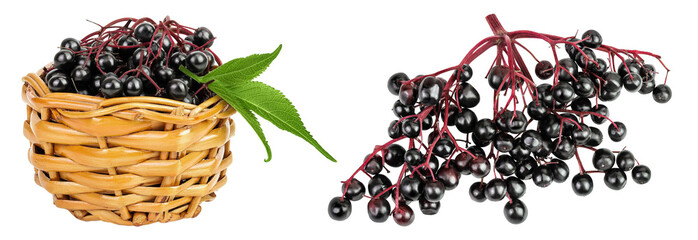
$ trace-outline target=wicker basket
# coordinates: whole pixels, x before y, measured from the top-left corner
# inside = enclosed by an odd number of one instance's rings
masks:
[[[123,225],[141,225],[196,217],[201,211],[200,202],[214,200],[214,192],[226,183],[225,169],[233,162],[228,139],[234,134],[235,126],[230,116],[237,112],[218,96],[209,99],[198,106],[158,97],[124,97],[108,99],[71,93],[50,93],[41,76],[45,73],[41,70],[23,77],[23,99],[27,104],[27,119],[24,123],[24,135],[31,143],[28,158],[35,168],[35,182],[53,195],[53,202],[57,207],[69,210],[76,218],[87,221],[100,220]]]

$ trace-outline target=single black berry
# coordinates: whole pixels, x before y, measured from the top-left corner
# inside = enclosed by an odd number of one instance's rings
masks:
[[[402,82],[410,80],[408,76],[404,73],[400,72],[392,75],[388,80],[387,86],[391,94],[396,95],[398,95],[401,85],[402,87]]]
[[[527,217],[527,210],[526,206],[523,202],[516,198],[512,198],[511,201],[507,202],[504,207],[504,213],[505,217],[510,223],[515,224],[519,224],[525,221]]]
[[[460,89],[458,93],[458,102],[461,108],[471,108],[477,106],[480,101],[480,96],[478,92],[471,84],[467,83],[464,83],[460,85]]]
[[[578,96],[585,98],[589,98],[594,96],[595,90],[595,86],[593,82],[590,78],[586,77],[579,77],[576,82],[573,82],[572,85],[575,92]]]
[[[445,188],[444,184],[440,181],[436,181],[432,180],[433,181],[428,181],[425,185],[424,189],[424,193],[423,193],[426,200],[433,202],[440,201],[443,197],[445,193]]]
[[[443,183],[446,190],[452,190],[456,188],[458,186],[460,177],[460,173],[453,167],[447,165],[438,169],[436,173],[436,179]]]
[[[601,46],[603,41],[603,39],[599,33],[595,30],[589,30],[585,32],[584,32],[582,36],[583,41],[581,43],[583,46],[591,48],[597,48]]]
[[[358,180],[354,178],[353,177],[348,186],[344,182],[342,185],[342,192],[344,192],[346,188],[345,198],[353,201],[357,201],[364,197],[363,196],[365,192],[365,186]]]
[[[450,156],[455,149],[455,146],[453,142],[452,142],[450,138],[442,138],[438,140],[437,141],[435,145],[434,144],[433,153],[436,155],[443,158]]]
[[[591,132],[590,137],[584,144],[585,146],[594,147],[599,146],[601,143],[603,139],[603,134],[601,130],[595,127],[589,127]]]
[[[424,181],[418,176],[414,175],[410,175],[403,178],[400,184],[400,193],[406,200],[415,201],[419,199],[422,194],[424,190]]]
[[[166,87],[167,91],[167,92],[172,99],[181,101],[181,100],[185,98],[189,90],[186,84],[183,80],[179,79],[173,79],[168,82]]]
[[[47,85],[50,91],[53,92],[67,92],[71,91],[71,84],[68,79],[65,75],[54,75],[47,81]]]
[[[116,57],[112,54],[108,52],[103,52],[98,56],[97,61],[97,65],[101,71],[106,72],[112,72],[116,69],[117,65],[117,61]]]
[[[140,96],[143,92],[144,88],[142,80],[140,78],[133,76],[129,76],[124,83],[124,91],[125,95],[130,96]]]
[[[391,209],[388,200],[381,198],[373,198],[368,202],[367,209],[369,217],[372,221],[380,223],[381,222],[385,222],[389,218]]]
[[[569,82],[574,81],[574,77],[572,76],[576,76],[578,72],[578,69],[576,64],[573,60],[569,58],[558,60],[560,69],[558,74],[558,78],[559,80]]]
[[[397,144],[391,144],[391,145],[387,147],[384,151],[383,157],[386,164],[392,167],[399,167],[403,165],[404,163],[404,155],[406,151],[405,150],[401,145]]]
[[[398,122],[398,120],[393,120],[390,124],[388,128],[388,134],[390,138],[394,139],[399,137],[402,136],[402,126],[401,122]]]
[[[483,183],[479,181],[475,182],[470,186],[469,191],[469,195],[472,200],[478,202],[483,202],[487,199],[485,195],[485,190],[486,184]]]
[[[491,168],[490,163],[485,157],[479,156],[477,156],[471,160],[469,164],[469,169],[471,174],[476,178],[482,178],[488,175],[490,171]]]
[[[608,128],[608,134],[612,141],[617,142],[618,142],[624,139],[627,133],[627,129],[625,125],[622,122],[616,121],[615,124],[610,124]]]
[[[387,199],[390,194],[389,192],[382,193],[386,190],[391,186],[392,186],[392,182],[390,180],[387,176],[380,174],[378,174],[374,176],[369,180],[367,189],[370,196],[375,197],[379,194],[381,194],[380,197]]]
[[[576,151],[576,149],[573,140],[566,136],[562,136],[553,142],[553,146],[556,146],[553,151],[554,156],[559,158],[565,160],[569,159],[573,157]]]
[[[71,50],[74,52],[80,51],[81,49],[80,43],[77,39],[73,38],[66,38],[61,42],[60,47],[66,49]]]
[[[495,65],[492,69],[488,75],[488,85],[495,90],[501,89],[505,89],[507,88],[506,84],[502,85],[503,82],[506,77],[509,73],[509,71],[506,67],[499,65]]]
[[[419,204],[421,212],[425,215],[433,215],[437,214],[440,208],[440,203],[439,201],[435,202],[431,202],[427,200],[423,197],[422,196],[419,200]]]
[[[418,93],[420,102],[425,105],[429,106],[438,104],[440,98],[442,93],[443,86],[437,82],[439,81],[434,77],[429,76],[423,79],[420,84]]]
[[[606,120],[607,119],[601,116],[609,117],[609,110],[606,106],[602,104],[598,104],[592,108],[592,111],[595,113],[602,115],[602,116],[593,115],[592,113],[591,117],[592,121],[597,124],[601,124],[605,122]]]
[[[561,160],[557,159],[555,159],[551,162],[555,164],[552,164],[548,165],[553,173],[553,180],[556,182],[560,183],[565,182],[569,175],[569,168],[565,162]]]
[[[193,43],[197,46],[202,46],[205,48],[210,48],[213,43],[214,37],[210,30],[208,28],[204,27],[198,27],[193,34]]]
[[[375,175],[381,172],[383,168],[382,157],[376,154],[370,159],[368,161],[364,167],[364,170],[368,173],[372,175]],[[368,154],[364,160],[368,159]]]
[[[573,190],[578,196],[585,196],[591,193],[593,189],[593,181],[591,177],[587,174],[586,173],[582,174],[578,174],[574,176],[571,182]]]
[[[154,25],[151,23],[147,22],[144,22],[137,24],[133,31],[133,34],[136,39],[141,42],[150,42],[152,39],[156,29]]]
[[[553,87],[552,92],[553,98],[557,101],[564,103],[568,103],[574,99],[575,95],[574,89],[571,84],[561,81],[562,82],[558,82],[558,84]]]
[[[535,185],[539,186],[540,187],[546,187],[550,185],[553,181],[554,175],[551,169],[546,165],[541,165],[534,169],[533,173],[532,174],[532,179]]]
[[[533,171],[538,165],[534,158],[529,158],[525,160],[520,162],[517,166],[514,173],[517,178],[524,180],[531,179]]]
[[[123,91],[123,83],[115,76],[109,76],[105,77],[101,84],[101,92],[105,98],[119,97],[122,95]]]
[[[537,78],[544,79],[542,80],[548,79],[553,76],[554,72],[554,70],[553,66],[549,61],[545,60],[538,62],[535,67],[535,74],[539,77]]]
[[[622,78],[622,82],[623,86],[627,91],[631,92],[635,92],[639,90],[641,88],[643,80],[641,76],[639,74],[635,73],[631,73],[627,75],[626,75]]]
[[[347,199],[342,200],[342,198],[340,197],[336,197],[330,200],[328,207],[328,213],[331,218],[338,221],[342,221],[348,218],[351,214],[351,202]]]
[[[420,123],[417,118],[410,118],[404,120],[401,125],[402,129],[401,130],[404,135],[409,138],[418,138],[421,132],[420,125]]]
[[[488,182],[485,188],[485,195],[489,201],[499,201],[503,199],[506,195],[507,189],[507,185],[505,181],[496,177]]]
[[[506,177],[507,192],[510,198],[519,198],[523,196],[525,194],[526,190],[526,186],[524,182],[520,179],[516,177],[512,176],[507,178]]]
[[[393,218],[396,223],[401,226],[407,226],[411,224],[414,220],[414,213],[413,211],[408,205],[404,204],[399,204],[393,213]]]
[[[592,163],[595,168],[601,171],[604,171],[612,168],[615,162],[615,156],[612,151],[606,148],[602,148],[595,151],[592,157]]]
[[[660,84],[656,86],[652,92],[653,98],[656,102],[661,103],[666,103],[670,100],[672,96],[672,92],[670,87],[664,84]]]
[[[493,144],[496,149],[501,152],[508,152],[512,150],[514,146],[514,139],[512,136],[505,132],[500,132],[495,135],[495,136],[493,140]]]
[[[71,73],[71,77],[76,85],[79,86],[86,86],[89,82],[91,80],[92,76],[90,69],[87,67],[80,66],[76,66],[72,71]]]
[[[484,118],[485,119],[480,119],[477,123],[473,132],[473,136],[483,140],[492,140],[496,132],[496,129],[494,125],[490,119]]]
[[[54,56],[54,61],[53,63],[54,67],[64,72],[71,72],[72,69],[75,65],[75,61],[76,59],[74,55],[71,51],[72,50],[64,49],[60,49]]]
[[[417,86],[413,83],[409,82],[401,85],[399,92],[399,101],[405,105],[414,105],[417,101],[418,96],[417,91]]]
[[[611,168],[613,169],[606,170],[605,173],[604,178],[604,182],[606,186],[614,190],[618,190],[623,189],[627,181],[627,177],[624,171],[620,169],[616,168]]]
[[[516,162],[514,158],[509,155],[503,154],[501,155],[499,155],[499,156],[495,162],[495,170],[502,175],[507,176],[513,174],[515,170],[516,166]]]
[[[400,118],[405,117],[410,115],[414,115],[414,107],[410,105],[409,106],[407,105],[402,104],[398,99],[394,104],[392,109],[394,114],[398,117]]]
[[[631,151],[626,150],[622,150],[617,154],[616,159],[616,163],[618,167],[619,168],[624,171],[630,171],[635,165],[635,158]]]
[[[463,133],[469,133],[475,130],[478,121],[477,117],[475,113],[469,109],[463,109],[463,110],[457,113],[456,114],[455,125],[458,130]]]
[[[639,184],[644,184],[648,182],[650,180],[651,176],[651,172],[649,168],[647,166],[643,165],[639,165],[635,167],[632,170],[631,174],[634,181]]]
[[[209,64],[208,59],[205,54],[201,51],[193,51],[186,55],[187,56],[185,60],[185,65],[187,69],[196,74],[198,74],[206,70]]]
[[[461,69],[457,70],[457,73],[459,73],[458,80],[462,83],[463,83],[471,79],[473,72],[472,68],[467,64],[465,64],[461,66]]]

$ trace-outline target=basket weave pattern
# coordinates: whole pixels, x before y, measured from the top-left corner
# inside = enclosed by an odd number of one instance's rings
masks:
[[[117,224],[138,226],[156,222],[167,222],[197,216],[201,210],[200,203],[215,199],[214,191],[226,183],[226,169],[232,162],[228,139],[234,134],[235,126],[230,116],[235,113],[234,109],[216,95],[197,106],[159,97],[123,97],[110,99],[71,93],[51,93],[41,77],[45,72],[40,71],[23,77],[22,96],[27,105],[27,119],[24,123],[24,134],[31,144],[28,157],[35,170],[35,182],[53,195],[53,202],[57,207],[69,210],[76,218],[87,221],[101,220]]]

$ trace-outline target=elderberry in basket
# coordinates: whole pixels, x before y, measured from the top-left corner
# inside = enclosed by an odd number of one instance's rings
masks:
[[[215,38],[210,30],[205,27],[193,28],[182,25],[168,17],[162,21],[156,22],[149,18],[133,19],[117,19],[80,39],[67,38],[62,41],[54,57],[52,67],[48,68],[43,78],[51,92],[63,92],[84,94],[109,98],[131,96],[149,96],[162,97],[193,104],[198,104],[216,94],[178,69],[183,65],[191,72],[201,76],[205,75],[221,62],[211,48]]]

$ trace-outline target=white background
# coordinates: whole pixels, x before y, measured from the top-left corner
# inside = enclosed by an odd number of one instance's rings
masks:
[[[525,3],[500,1],[455,2],[423,1],[419,4],[402,1],[346,1],[342,3],[327,1],[259,1],[214,3],[210,1],[170,1],[157,3],[120,0],[107,3],[56,1],[42,3],[15,1],[2,7],[1,67],[2,81],[2,165],[0,169],[1,239],[48,237],[58,239],[118,239],[241,238],[368,239],[407,238],[423,239],[427,237],[476,239],[512,237],[519,239],[555,237],[569,239],[626,237],[630,239],[687,235],[695,224],[696,209],[695,172],[695,96],[696,16],[692,7],[667,1],[651,2],[581,1]],[[403,71],[412,76],[433,72],[457,64],[474,44],[491,33],[484,17],[495,12],[507,30],[526,29],[568,37],[593,27],[603,35],[604,43],[623,48],[648,50],[660,54],[671,69],[669,84],[673,90],[673,99],[666,105],[655,103],[649,95],[623,93],[618,101],[608,103],[612,118],[625,123],[630,131],[623,143],[613,143],[607,137],[602,145],[615,150],[627,146],[643,164],[650,166],[653,174],[650,184],[638,185],[630,181],[622,191],[609,190],[603,183],[602,175],[594,174],[595,188],[590,196],[580,198],[572,192],[569,181],[542,189],[527,181],[528,190],[522,200],[528,205],[528,221],[519,225],[508,224],[501,212],[505,201],[478,203],[469,200],[467,188],[475,179],[469,176],[462,178],[460,187],[446,194],[439,214],[432,216],[417,215],[414,223],[406,228],[397,226],[392,220],[378,225],[367,218],[366,201],[353,202],[353,215],[344,222],[332,221],[327,214],[327,202],[340,194],[340,182],[350,175],[373,146],[387,141],[386,127],[394,117],[390,109],[395,99],[386,89],[386,79],[393,73]],[[238,122],[237,134],[232,141],[235,160],[228,170],[229,182],[217,192],[216,201],[203,204],[203,211],[197,218],[140,227],[126,227],[100,222],[84,222],[74,219],[67,211],[54,207],[50,195],[33,181],[33,169],[26,156],[28,145],[22,134],[25,106],[20,97],[21,77],[51,61],[59,42],[66,37],[79,38],[96,29],[86,18],[102,24],[120,17],[149,17],[162,20],[167,14],[184,25],[209,27],[217,38],[213,48],[223,60],[274,50],[280,42],[285,45],[278,58],[258,80],[282,90],[295,104],[308,128],[338,162],[333,164],[307,144],[263,121],[263,126],[274,153],[273,161],[264,164],[264,149],[254,133],[238,114],[233,118]],[[489,115],[491,94],[483,76],[494,56],[491,51],[472,64],[475,71],[474,83],[484,99],[475,111],[482,116]],[[550,48],[538,41],[525,41],[542,59],[551,59]],[[581,155],[589,169],[591,153],[585,152]],[[575,162],[567,162],[572,172],[578,171]]]

